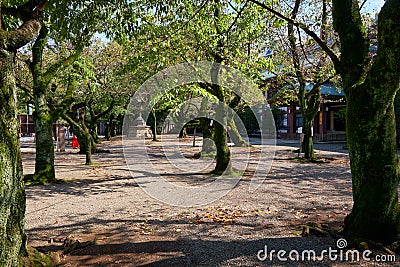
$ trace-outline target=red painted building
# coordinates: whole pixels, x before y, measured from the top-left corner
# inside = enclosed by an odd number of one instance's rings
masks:
[[[20,135],[29,135],[33,133],[35,133],[35,129],[34,122],[32,116],[32,115],[25,114],[21,114],[17,116],[19,117],[18,118],[20,126]]]
[[[319,110],[314,120],[313,131],[314,141],[341,141],[346,140],[344,117],[345,107],[345,97],[343,92],[337,92],[336,87],[325,85],[321,86],[321,98]],[[297,132],[299,127],[302,127],[302,116],[297,102],[293,102],[287,106],[279,106],[280,114],[277,123],[278,138],[287,139],[298,139],[299,135]]]

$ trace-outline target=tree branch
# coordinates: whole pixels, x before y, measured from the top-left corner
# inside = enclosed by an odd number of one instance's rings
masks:
[[[362,75],[366,66],[370,60],[368,53],[369,53],[369,41],[366,35],[364,27],[358,5],[358,1],[350,0],[333,0],[333,21],[334,27],[338,34],[341,42],[340,53],[341,51],[341,70],[340,74],[342,75],[344,88],[350,88],[355,84],[361,82],[360,79],[363,79]]]
[[[49,67],[45,73],[43,75],[43,81],[45,85],[48,85],[50,82],[54,77],[57,71],[62,67],[74,62],[75,61],[79,58],[83,51],[83,45],[80,46],[80,47],[67,57],[58,61]]]
[[[342,69],[340,60],[339,59],[333,51],[326,45],[324,41],[320,39],[316,33],[311,30],[304,24],[287,17],[279,12],[268,6],[267,5],[256,0],[248,0],[259,6],[265,9],[273,14],[279,18],[280,18],[293,25],[300,28],[301,29],[315,41],[321,48],[331,59],[335,68],[338,73],[342,73]]]
[[[32,92],[32,88],[31,88],[19,81],[16,81],[16,86],[22,90],[27,94],[30,99],[34,99],[32,98],[34,97]]]
[[[113,100],[110,104],[107,109],[100,113],[96,115],[94,115],[94,121],[96,121],[100,118],[108,113],[113,109],[115,104],[115,100]]]
[[[375,55],[375,60],[372,64],[371,70],[367,73],[366,78],[370,84],[385,84],[389,90],[395,92],[399,89],[400,71],[400,24],[398,23],[398,19],[400,7],[400,2],[397,0],[386,0],[386,1],[379,14],[378,21],[378,49],[376,57]]]
[[[228,34],[236,23],[239,18],[243,12],[247,5],[249,1],[250,0],[247,0],[243,6],[238,12],[237,10],[237,15],[232,23],[229,27],[227,31],[227,35]]]
[[[312,89],[306,94],[306,98],[307,98],[313,94],[315,93],[315,91],[319,90],[319,87],[328,82],[332,79],[337,75],[339,74],[334,74],[336,75],[333,75],[322,81],[318,82],[315,84],[314,84]]]

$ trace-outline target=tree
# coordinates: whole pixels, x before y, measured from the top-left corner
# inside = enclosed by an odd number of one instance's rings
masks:
[[[400,1],[387,0],[379,13],[378,22],[378,48],[376,57],[372,59],[369,56],[370,41],[367,37],[357,1],[333,1],[333,10],[334,26],[339,35],[341,46],[341,61],[334,66],[341,75],[347,103],[346,124],[347,137],[351,164],[354,206],[351,212],[345,219],[345,232],[354,238],[369,239],[386,242],[390,242],[399,238],[400,222],[400,212],[398,198],[399,173],[397,157],[394,110],[393,101],[400,84],[400,20],[398,16],[400,9]]]
[[[255,0],[250,0],[283,19],[302,29],[306,34],[310,35],[327,54],[333,62],[336,72],[341,75],[343,88],[346,96],[347,109],[346,116],[346,129],[351,167],[354,205],[352,210],[345,220],[345,233],[350,237],[358,241],[366,241],[371,240],[389,243],[399,238],[400,218],[398,194],[399,174],[395,132],[395,123],[393,102],[400,83],[400,26],[398,14],[400,10],[400,2],[395,0],[387,0],[381,10],[378,17],[378,46],[376,56],[371,58],[369,52],[371,42],[368,37],[362,18],[358,1],[352,0],[333,0],[333,25],[339,36],[340,42],[340,58],[328,47],[322,41],[316,34],[304,25],[279,13],[270,7]]]
[[[69,106],[61,116],[70,124],[77,135],[80,142],[80,153],[86,154],[86,164],[92,164],[91,157],[92,153],[101,152],[97,148],[97,144],[99,140],[97,133],[97,128],[98,122],[116,108],[123,108],[134,91],[134,87],[136,84],[131,81],[130,77],[123,73],[120,69],[125,63],[125,56],[120,46],[114,42],[110,42],[104,43],[99,40],[94,40],[93,44],[84,50],[80,58],[71,66],[66,71],[67,77],[71,75],[74,82],[74,92],[73,103]]]
[[[24,22],[17,29],[7,28],[9,25],[2,23],[0,31],[1,46],[0,63],[0,104],[0,196],[0,219],[0,266],[17,266],[21,255],[25,253],[26,241],[24,231],[25,195],[23,183],[21,155],[18,137],[18,132],[19,126],[16,113],[17,109],[15,80],[14,71],[17,50],[31,41],[38,35],[41,27],[41,19],[43,6],[46,1],[30,1],[26,4],[11,8],[3,7],[1,0],[0,2],[2,18],[7,15],[20,19]]]
[[[134,43],[137,48],[143,42],[144,52],[141,56],[148,59],[154,57],[146,57],[146,51],[155,51],[160,60],[153,63],[158,69],[173,64],[184,62],[188,63],[201,60],[221,63],[243,71],[253,78],[261,79],[260,69],[266,69],[267,61],[259,56],[264,44],[265,36],[262,34],[267,26],[264,22],[266,16],[261,14],[259,8],[254,7],[247,9],[248,1],[243,2],[237,1],[182,1],[175,5],[170,5],[159,8],[154,8],[155,14],[151,13],[148,17],[142,18],[145,23],[138,26],[145,28],[143,36],[136,36]],[[227,125],[222,126],[215,122],[213,138],[217,146],[217,152],[215,172],[220,174],[225,170],[230,171],[230,153],[227,145],[226,134]],[[234,103],[238,105],[241,101],[234,101],[236,96],[231,91],[216,84],[200,85],[210,93],[217,97],[220,101],[228,106]],[[218,83],[217,69],[210,73],[211,80]],[[222,116],[220,122],[226,120],[222,106],[220,106],[221,112],[217,116]],[[234,133],[236,126],[230,122],[230,127]],[[149,42],[149,37],[155,41]],[[245,143],[238,140],[238,144]],[[131,36],[129,32],[125,34]]]
[[[43,184],[55,181],[54,155],[53,132],[53,125],[57,120],[64,109],[63,108],[67,101],[63,101],[59,106],[53,106],[49,105],[49,98],[51,83],[58,71],[65,65],[69,64],[77,59],[82,52],[82,45],[67,57],[58,60],[45,69],[43,61],[43,57],[48,40],[48,33],[49,29],[46,25],[42,25],[41,31],[32,48],[32,61],[28,62],[33,79],[33,91],[35,110],[33,118],[35,123],[35,139],[36,145],[35,172],[32,177],[29,177],[30,182]],[[71,100],[67,98],[63,100]]]
[[[291,91],[292,95],[296,96],[298,104],[302,117],[302,125],[296,125],[301,128],[304,135],[302,146],[305,158],[309,159],[314,157],[313,140],[313,130],[314,120],[319,110],[321,97],[320,86],[328,82],[334,77],[334,72],[333,67],[326,54],[316,45],[314,40],[302,32],[300,28],[296,27],[292,24],[285,24],[283,20],[279,18],[275,18],[270,23],[271,26],[270,31],[274,33],[274,37],[270,44],[269,49],[274,52],[268,53],[268,57],[272,58],[279,69],[274,72],[279,85],[283,87],[274,97],[281,97],[283,91]],[[326,0],[320,1],[303,1],[298,0],[282,4],[278,3],[276,6],[281,13],[290,14],[290,19],[301,21],[306,24],[311,25],[319,31],[318,37],[328,46],[332,48],[336,45],[337,41],[333,33],[333,29],[328,25],[328,17],[330,10]],[[317,10],[314,12],[309,12],[310,9]]]
[[[309,159],[314,157],[313,140],[313,129],[314,119],[318,112],[320,107],[321,94],[320,89],[321,85],[329,81],[333,77],[328,77],[330,71],[326,56],[319,48],[315,49],[314,42],[310,42],[312,47],[305,48],[301,35],[300,29],[297,28],[299,38],[297,38],[293,24],[289,23],[287,27],[289,44],[295,75],[298,86],[297,96],[303,121],[302,132],[304,135],[302,146],[305,158]],[[328,13],[326,0],[322,0],[322,12],[320,22],[321,26],[320,35],[321,40],[328,46],[327,41],[329,38],[334,45],[334,37],[328,36],[327,25],[327,19]],[[296,0],[294,7],[291,13],[291,19],[296,20],[299,14],[301,0]],[[306,92],[307,82],[312,82],[312,88]],[[300,61],[302,57],[305,63]]]
[[[53,133],[53,125],[62,114],[71,99],[66,99],[56,104],[54,100],[54,80],[63,68],[72,63],[79,57],[85,47],[88,43],[95,31],[99,30],[99,25],[107,20],[107,15],[111,12],[108,7],[99,2],[82,5],[82,1],[76,1],[71,5],[64,1],[50,3],[46,8],[46,12],[48,21],[42,25],[41,32],[32,47],[32,58],[26,59],[32,76],[32,93],[35,106],[35,110],[33,118],[35,123],[36,145],[35,172],[32,176],[27,176],[25,179],[32,183],[41,184],[55,181]],[[112,6],[112,1],[106,4]],[[74,19],[66,19],[72,17]]]

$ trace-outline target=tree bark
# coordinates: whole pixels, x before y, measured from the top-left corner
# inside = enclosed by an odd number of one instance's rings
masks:
[[[347,141],[349,149],[353,187],[353,197],[354,203],[352,211],[345,219],[345,233],[354,238],[359,238],[390,242],[399,238],[399,228],[400,218],[398,196],[399,172],[397,158],[394,112],[393,104],[389,96],[378,101],[374,100],[372,95],[367,95],[362,92],[372,89],[384,91],[386,89],[385,85],[379,86],[367,84],[357,87],[357,92],[352,93],[347,96]]]
[[[395,141],[395,130],[393,100],[400,84],[400,16],[400,0],[386,0],[379,14],[378,21],[378,47],[377,54],[372,60],[369,56],[370,43],[367,37],[361,16],[358,1],[352,0],[333,0],[333,23],[340,40],[340,58],[313,32],[304,25],[277,12],[268,6],[256,0],[250,0],[292,24],[301,28],[319,44],[321,48],[331,59],[337,72],[341,75],[343,88],[346,96],[346,130],[352,176],[353,196],[354,203],[352,211],[345,220],[345,232],[350,238],[360,241],[373,240],[388,243],[400,238],[400,216],[398,198],[399,174],[398,159]]]
[[[153,109],[151,113],[152,115],[152,124],[151,128],[153,137],[152,141],[158,141],[157,136],[157,118],[156,113]]]
[[[203,142],[202,147],[201,154],[206,155],[212,153],[216,153],[216,150],[215,145],[213,139],[213,132],[211,128],[210,130],[210,119],[203,117],[201,118],[200,119],[200,126],[202,130],[203,138]]]
[[[215,143],[214,145],[213,136],[213,131],[211,127],[210,126],[211,120],[207,117],[207,113],[209,101],[207,97],[203,97],[200,108],[199,117],[200,128],[202,129],[202,134],[203,138],[202,149],[200,152],[199,156],[205,155],[206,156],[211,156],[211,155],[215,156],[216,152]],[[207,88],[209,87],[204,87]]]
[[[82,139],[85,142],[83,142],[85,145],[85,164],[88,165],[92,165],[92,137],[90,134],[89,130],[86,127],[84,130],[84,135]]]
[[[23,181],[23,174],[20,147],[18,138],[19,128],[19,123],[17,119],[17,102],[14,70],[16,57],[16,50],[32,40],[39,32],[41,24],[37,18],[28,18],[18,30],[9,32],[0,29],[0,127],[0,233],[0,266],[18,266],[20,256],[26,253],[26,240],[24,232],[25,196]],[[0,0],[0,7],[3,2]]]
[[[94,145],[101,143],[98,135],[98,123],[100,118],[106,115],[110,112],[111,112],[114,106],[115,101],[112,101],[106,110],[103,111],[96,114],[91,103],[89,103],[90,118],[90,122],[89,125],[90,131]]]
[[[85,160],[85,164],[87,165],[91,165],[92,163],[92,153],[96,153],[96,146],[87,126],[83,123],[83,125],[81,121],[79,127],[74,127],[74,132],[75,130],[79,141],[80,149],[79,153],[81,154],[85,154],[86,159]]]
[[[235,122],[233,118],[230,118],[228,121],[228,131],[230,135],[230,137],[232,141],[235,145],[237,147],[244,147],[249,146],[247,142],[243,139],[238,130]]]
[[[232,169],[230,157],[230,152],[229,148],[227,144],[226,125],[225,126],[215,121],[214,126],[214,140],[216,148],[217,153],[216,156],[216,164],[215,168],[213,172],[214,173],[219,175],[224,173],[229,174],[232,172]],[[222,105],[222,103],[219,104]]]
[[[33,117],[35,125],[35,137],[36,147],[35,168],[35,172],[32,179],[35,183],[43,184],[55,181],[54,152],[54,146],[52,132],[53,134],[53,125],[56,120],[51,112],[46,98],[47,90],[47,84],[43,82],[42,66],[43,62],[43,54],[44,48],[47,42],[47,34],[48,32],[46,27],[42,27],[38,37],[32,49],[32,62],[30,66],[33,77],[33,88],[35,108],[35,112]]]
[[[216,156],[216,165],[213,173],[218,174],[224,174],[222,173],[230,174],[232,171],[230,156],[230,152],[229,148],[227,144],[227,118],[226,114],[223,88],[217,84],[213,84],[214,91],[217,92],[217,96],[219,100],[217,107],[216,117],[217,121],[214,122],[214,135],[213,135],[217,153]],[[215,71],[212,75],[219,75]]]
[[[303,130],[304,138],[302,146],[304,153],[304,157],[307,159],[311,159],[315,157],[313,146],[313,132],[312,130],[314,122],[315,116],[317,115],[320,104],[320,90],[318,89],[311,92],[307,102],[303,99],[301,102],[301,109],[303,120]],[[305,98],[304,92],[303,95],[298,97],[301,98]]]
[[[353,187],[353,197],[354,203],[352,211],[345,219],[345,233],[352,238],[358,240],[373,240],[388,243],[398,239],[400,234],[400,216],[398,198],[399,174],[398,160],[396,145],[394,109],[393,101],[400,82],[400,23],[398,15],[400,11],[400,1],[387,0],[380,12],[378,20],[378,51],[372,63],[368,55],[369,42],[366,36],[360,15],[357,1],[342,1],[334,0],[333,7],[334,26],[339,35],[341,42],[341,73],[347,102],[346,123],[347,139],[349,150]]]
[[[0,62],[1,66],[0,73],[0,103],[0,182],[0,266],[16,266],[21,253],[25,249],[24,232],[25,194],[24,190],[22,166],[18,135],[19,123],[17,119],[16,89],[13,70],[15,57],[15,52],[2,49],[0,51]]]
[[[311,120],[305,117],[303,117],[303,129],[304,137],[302,145],[302,149],[304,154],[304,158],[309,159],[314,158],[315,154],[314,155],[313,142],[313,136],[311,135],[313,124],[313,119]]]

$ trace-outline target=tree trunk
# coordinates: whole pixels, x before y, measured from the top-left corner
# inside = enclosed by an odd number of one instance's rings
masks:
[[[238,130],[235,122],[233,118],[230,118],[228,122],[228,131],[230,135],[230,137],[235,146],[240,147],[244,147],[248,146],[248,142],[244,141]]]
[[[99,144],[100,142],[100,140],[98,134],[98,122],[96,121],[92,123],[91,122],[90,128],[90,132],[93,140],[95,144]]]
[[[35,94],[35,114],[34,118],[35,126],[36,153],[35,164],[35,171],[34,175],[33,180],[38,183],[46,183],[50,182],[55,181],[54,154],[54,146],[52,134],[54,120],[50,114],[48,109],[46,100],[45,95],[41,94]]]
[[[301,109],[303,120],[303,130],[304,138],[302,146],[304,153],[304,158],[309,159],[314,158],[313,139],[313,134],[312,130],[314,122],[315,117],[318,113],[320,105],[320,100],[321,96],[320,91],[320,87],[315,85],[313,89],[308,93],[307,98],[306,96],[303,89],[303,95],[299,96]]]
[[[211,128],[210,127],[210,119],[203,117],[201,118],[200,119],[200,126],[202,130],[203,138],[203,142],[202,147],[201,154],[206,155],[208,155],[212,153],[216,154],[216,149],[215,144],[213,140],[213,132]]]
[[[77,134],[80,145],[80,154],[85,154],[86,156],[86,164],[88,165],[92,164],[92,162],[91,157],[92,153],[96,153],[97,147],[96,149],[96,144],[93,139],[87,127],[84,122],[83,123],[81,119],[81,124],[79,128],[78,129]]]
[[[111,137],[115,137],[116,135],[116,123],[113,121],[111,121],[109,126],[110,128],[110,135]]]
[[[93,147],[94,142],[90,133],[88,129],[85,124],[81,121],[79,127],[76,127],[79,125],[75,125],[74,130],[77,136],[79,141],[80,149],[79,154],[85,154],[86,159],[85,162],[86,165],[91,165],[92,163],[92,153],[95,153],[96,148],[95,146]]]
[[[218,174],[224,174],[222,173],[230,174],[232,171],[230,156],[230,152],[229,148],[227,144],[227,130],[226,132],[227,126],[226,121],[227,119],[224,101],[220,99],[220,101],[217,105],[217,110],[216,115],[217,121],[214,122],[214,135],[213,135],[217,153],[216,156],[216,165],[213,173]],[[217,85],[212,86],[217,90],[223,91],[223,87]],[[219,92],[219,97],[223,96],[223,92]],[[226,123],[223,125],[219,122]]]
[[[376,101],[372,95],[364,93],[373,86],[364,85],[356,88],[347,97],[347,112],[346,116],[347,140],[351,165],[354,204],[351,213],[345,218],[345,233],[354,238],[377,240],[385,242],[390,242],[399,238],[399,228],[400,218],[398,198],[399,172],[397,157],[393,96],[389,95]],[[377,88],[376,91],[384,92],[385,88]],[[385,87],[385,84],[376,84],[375,86]]]
[[[92,138],[88,130],[86,128],[85,134],[83,140],[85,140],[86,147],[85,152],[85,159],[86,157],[85,164],[87,165],[91,165],[92,163]]]
[[[389,243],[400,238],[400,216],[398,198],[399,174],[398,159],[396,145],[394,109],[393,101],[400,82],[400,25],[399,20],[400,2],[396,0],[387,0],[379,13],[378,22],[378,49],[373,61],[370,61],[369,50],[370,44],[365,31],[357,1],[342,1],[334,0],[333,5],[334,26],[339,35],[341,44],[341,63],[337,68],[341,74],[347,103],[346,122],[347,141],[351,166],[353,195],[354,204],[351,212],[345,219],[345,233],[351,238],[358,240],[371,240]]]
[[[200,128],[201,126],[203,138],[202,149],[200,152],[199,156],[215,156],[216,154],[216,149],[215,144],[213,140],[213,131],[210,125],[211,121],[207,116],[209,101],[207,97],[204,97],[202,100],[200,109],[199,118]]]
[[[23,182],[23,175],[19,141],[18,137],[19,127],[19,123],[17,119],[17,102],[14,72],[15,52],[1,49],[0,54],[0,133],[0,217],[0,266],[17,266],[21,253],[25,253],[24,217],[25,209],[25,194]]]
[[[113,122],[114,117],[113,114],[110,114],[108,122],[106,125],[105,134],[105,138],[106,136],[107,141],[110,141],[112,136]]]
[[[217,104],[216,116],[216,120],[214,123],[214,135],[213,135],[217,153],[216,156],[216,165],[213,173],[220,175],[224,173],[228,174],[232,173],[232,168],[230,156],[230,152],[229,148],[227,144],[227,114],[225,106],[225,95],[224,88],[219,85],[219,75],[220,67],[218,64],[214,64],[211,71],[212,90],[219,101]],[[216,62],[222,62],[220,58],[216,58]],[[218,45],[222,47],[221,40]]]
[[[92,153],[95,153],[97,149],[89,130],[85,123],[85,119],[86,113],[85,108],[82,108],[81,113],[80,111],[79,123],[75,122],[71,117],[66,114],[62,114],[62,116],[73,128],[74,133],[77,135],[79,141],[80,149],[79,153],[81,154],[85,154],[86,158],[86,162],[85,160],[86,165],[91,165],[92,163]]]
[[[304,135],[304,139],[302,145],[302,149],[304,153],[304,157],[307,159],[309,159],[314,158],[313,139],[312,132],[313,122],[313,118],[310,122],[306,115],[304,118],[303,116],[303,124],[302,131]]]
[[[24,22],[17,30],[8,32],[1,27],[0,44],[0,153],[0,265],[5,267],[18,266],[20,257],[26,253],[26,238],[24,232],[25,198],[25,194],[23,182],[23,173],[19,141],[18,137],[19,129],[19,122],[17,119],[17,100],[14,71],[16,58],[16,51],[36,37],[41,27],[40,21],[34,16],[30,14],[29,18],[23,18]],[[40,8],[35,13],[39,14]],[[2,1],[0,0],[0,6],[2,6]]]
[[[109,124],[110,126],[110,123],[106,123],[105,128],[105,137],[107,141],[110,141],[111,139],[110,128]]]
[[[185,125],[181,130],[179,134],[179,138],[188,138],[187,129]]]
[[[217,154],[216,155],[216,165],[213,173],[218,174],[224,174],[222,173],[230,174],[232,171],[230,156],[230,151],[227,142],[226,125],[221,125],[219,122],[214,122],[214,140],[216,147]],[[219,107],[217,111],[217,116],[219,121],[223,122],[225,118],[225,113],[223,101],[218,104]]]
[[[396,123],[396,144],[399,149],[400,141],[400,95],[399,90],[396,94],[394,102],[395,117]]]
[[[152,125],[151,127],[153,138],[152,140],[154,141],[158,141],[157,136],[157,118],[156,114],[154,110],[153,109],[151,113],[152,115]]]
[[[46,27],[42,27],[39,35],[32,49],[33,59],[30,67],[33,77],[33,88],[35,108],[34,118],[35,128],[36,155],[35,162],[35,172],[32,179],[35,183],[43,184],[55,181],[56,180],[54,162],[54,146],[52,134],[53,132],[53,123],[56,121],[51,114],[50,109],[47,103],[46,95],[47,91],[47,84],[43,82],[42,72],[43,64],[43,53],[45,45],[47,42],[47,34],[48,32]]]

